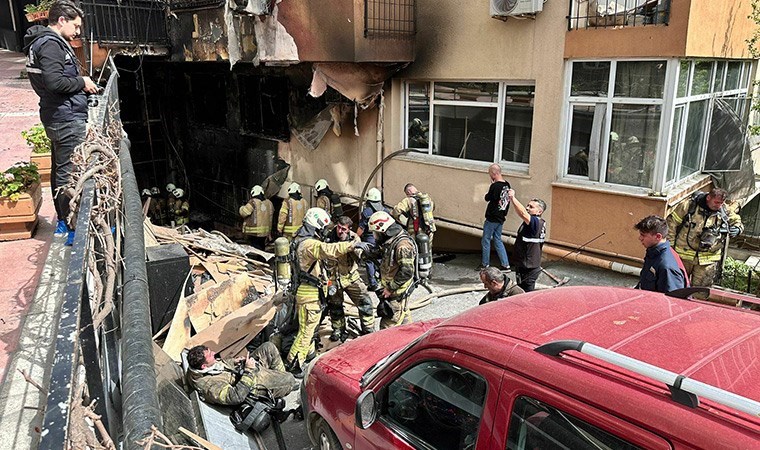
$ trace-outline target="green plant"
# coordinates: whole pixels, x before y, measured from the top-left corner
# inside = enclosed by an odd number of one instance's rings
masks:
[[[752,11],[748,17],[753,22],[754,26],[751,37],[746,40],[748,50],[753,59],[757,59],[760,58],[760,48],[758,48],[758,44],[760,44],[760,0],[751,0],[751,7]],[[760,113],[760,101],[757,97],[753,96],[751,102],[750,111],[755,114]],[[751,135],[760,135],[760,125],[749,124],[749,131]],[[755,84],[753,83],[753,88]]]
[[[29,4],[25,5],[24,9],[25,13],[30,14],[42,11],[48,11],[54,2],[54,0],[42,0],[37,4]]]
[[[723,273],[721,282],[721,286],[736,290],[753,294],[760,289],[760,273],[749,266],[740,261],[737,261],[730,257],[727,257],[723,268]],[[747,285],[751,282],[751,286]],[[751,279],[750,272],[752,273]]]
[[[33,184],[38,183],[40,179],[36,165],[25,162],[18,162],[5,171],[0,178],[0,197],[9,197],[11,201],[18,201],[20,195],[28,190]]]
[[[28,130],[21,132],[22,136],[26,141],[27,144],[32,147],[32,153],[39,154],[50,153],[52,148],[50,139],[46,135],[44,127],[41,123],[33,126]]]

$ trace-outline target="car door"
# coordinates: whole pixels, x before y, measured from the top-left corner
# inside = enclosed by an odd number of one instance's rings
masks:
[[[389,448],[408,449],[485,449],[489,444],[494,415],[498,404],[499,389],[503,370],[472,356],[459,352],[441,349],[423,349],[410,355],[369,386],[376,394],[378,407],[378,418],[367,430],[357,429],[355,444],[357,449],[385,449]]]

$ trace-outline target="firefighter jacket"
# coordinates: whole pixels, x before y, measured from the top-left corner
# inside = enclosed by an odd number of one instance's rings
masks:
[[[403,298],[414,281],[415,271],[415,263],[417,259],[417,249],[411,237],[406,232],[402,232],[392,237],[382,245],[382,258],[380,268],[381,287],[388,289],[391,293],[393,298]]]
[[[332,216],[332,205],[330,197],[326,195],[318,195],[316,198],[315,206],[324,210],[330,215]]]
[[[296,255],[298,259],[299,270],[308,276],[299,275],[299,283],[296,293],[296,300],[297,304],[316,302],[320,300],[319,290],[327,288],[326,264],[337,264],[338,258],[354,251],[354,241],[348,241],[332,243],[325,243],[312,236],[301,238],[297,237],[294,242]],[[319,285],[309,281],[307,277],[312,280],[319,279]],[[324,297],[326,292],[322,291]]]
[[[271,228],[273,213],[273,206],[271,201],[267,199],[253,198],[247,203],[239,208],[239,215],[244,218],[242,230],[243,234],[259,237],[268,237],[271,232]]]
[[[328,264],[328,272],[331,280],[336,281],[340,288],[346,287],[360,279],[360,275],[358,269],[357,259],[352,251],[338,257],[334,264]],[[334,231],[330,233],[330,242],[359,242],[360,238],[354,233],[349,231],[349,241],[339,241],[336,231]]]
[[[434,210],[434,203],[427,194],[418,194],[411,197],[406,197],[394,206],[391,214],[398,223],[402,225],[409,235],[414,236],[421,228],[426,234],[430,235],[436,231],[434,220],[432,213]],[[423,196],[427,205],[422,209],[419,198]]]
[[[494,301],[500,300],[507,297],[524,293],[526,292],[512,280],[506,276],[502,289],[498,293],[492,294],[491,292],[487,292],[482,298],[479,303],[479,305]]]
[[[676,206],[667,217],[667,221],[669,233],[668,239],[678,255],[684,260],[699,265],[709,265],[720,261],[725,237],[731,228],[738,229],[740,233],[743,229],[741,218],[734,208],[727,208],[725,203],[718,212],[708,209],[706,202],[706,193],[700,193],[687,201],[683,201]],[[708,249],[700,249],[700,243],[703,230],[707,228],[721,230],[721,238],[716,240],[714,244]],[[692,201],[696,203],[695,207],[691,207]]]
[[[166,203],[164,199],[156,196],[157,197],[150,197],[149,211],[149,215],[155,224],[159,225],[163,225],[166,220]]]
[[[297,199],[290,197],[283,201],[279,212],[278,221],[278,226],[277,230],[280,234],[288,236],[293,236],[301,225],[308,207],[306,200],[302,198]]]
[[[188,222],[189,210],[189,204],[186,200],[174,198],[173,197],[168,199],[167,204],[168,219],[169,221],[173,220],[175,222],[175,226],[182,225],[186,224]]]
[[[246,371],[237,382],[234,361],[228,360],[220,360],[213,367],[203,370],[198,370],[190,369],[188,375],[191,386],[196,389],[204,401],[217,404],[234,406],[242,404],[250,391],[255,388],[258,382],[252,372]]]

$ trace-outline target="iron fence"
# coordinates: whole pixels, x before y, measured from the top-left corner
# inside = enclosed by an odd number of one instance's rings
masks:
[[[668,25],[670,16],[670,6],[671,0],[569,0],[568,30],[595,28],[622,27],[636,27],[656,25]]]
[[[416,33],[416,7],[415,0],[365,0],[364,5],[364,37],[372,38],[412,39]]]
[[[154,0],[83,0],[81,4],[88,18],[85,22],[87,37],[91,32],[95,41],[102,44],[116,44],[136,46],[165,46],[169,44],[166,21],[163,2]]]

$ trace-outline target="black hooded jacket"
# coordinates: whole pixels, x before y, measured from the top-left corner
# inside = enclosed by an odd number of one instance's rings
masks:
[[[27,56],[26,68],[32,87],[40,98],[40,117],[43,124],[81,120],[87,120],[87,97],[83,89],[85,85],[83,77],[79,75],[80,64],[71,46],[59,35],[48,27],[37,25],[28,29],[24,39],[24,52]]]

